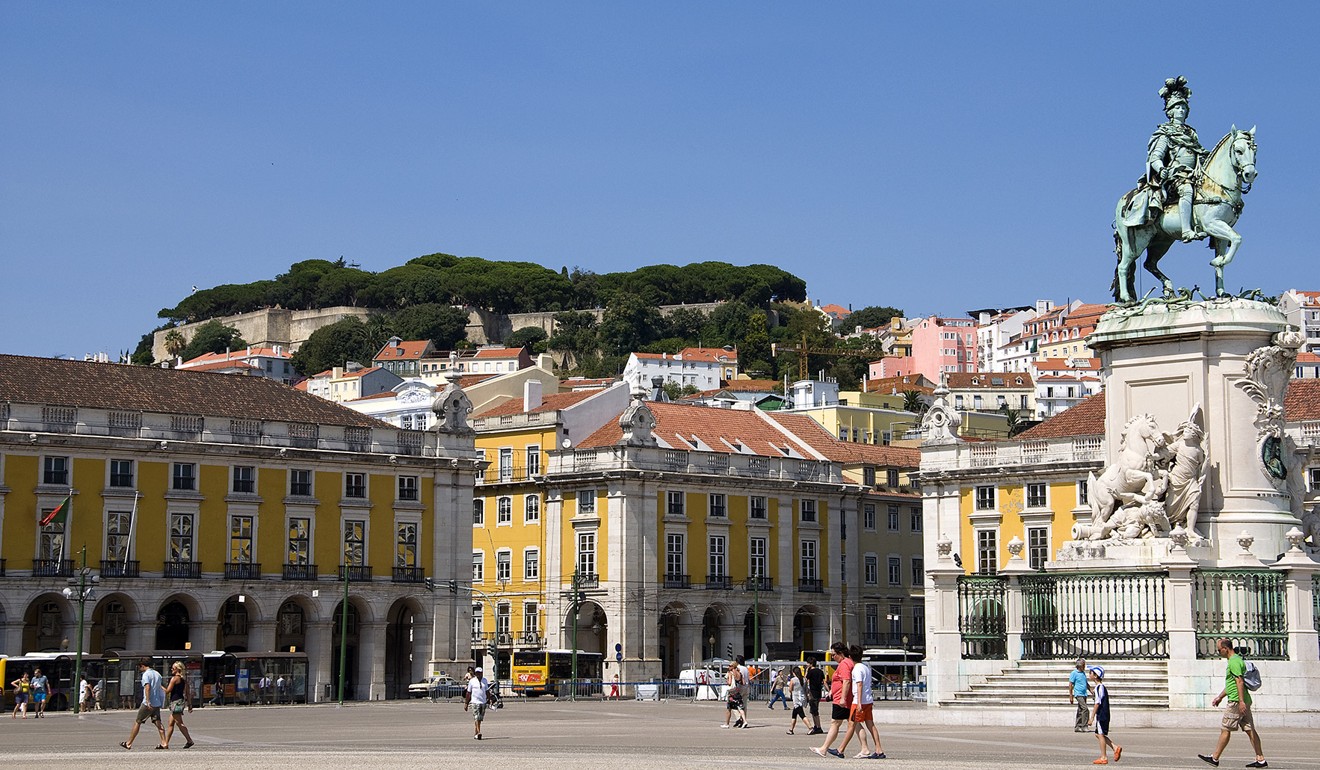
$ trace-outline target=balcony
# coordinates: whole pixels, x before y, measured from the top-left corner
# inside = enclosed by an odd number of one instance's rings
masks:
[[[224,573],[225,579],[236,580],[258,580],[261,576],[261,566],[259,563],[243,562],[226,562],[224,568]]]
[[[33,559],[32,577],[71,577],[73,573],[73,559]]]
[[[423,568],[419,567],[399,566],[394,566],[392,574],[392,582],[397,583],[422,583],[425,581]]]
[[[599,588],[599,574],[594,573],[579,573],[577,576],[577,584],[579,589],[595,589]]]
[[[283,579],[287,581],[314,581],[318,579],[318,574],[317,565],[313,564],[285,564],[283,567]]]
[[[750,577],[746,579],[744,587],[746,591],[757,591],[766,592],[773,591],[773,578],[763,576],[761,577]]]
[[[101,560],[100,574],[101,578],[140,578],[140,562],[136,560],[125,561],[121,560]]]
[[[338,572],[338,579],[343,581],[347,570],[347,579],[351,582],[370,582],[372,579],[372,567],[365,565],[341,565]]]
[[[690,579],[688,575],[674,574],[666,574],[663,579],[663,587],[667,589],[686,589],[690,588]]]
[[[806,578],[804,577],[799,579],[798,588],[799,592],[812,593],[824,593],[823,580],[816,578]]]
[[[728,590],[732,589],[732,581],[731,576],[723,575],[721,576],[709,576],[706,580],[706,588],[709,590]]]
[[[163,566],[163,578],[199,579],[201,576],[200,562],[192,561],[166,561]]]

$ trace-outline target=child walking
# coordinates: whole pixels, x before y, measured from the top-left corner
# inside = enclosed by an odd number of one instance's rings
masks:
[[[1110,737],[1110,703],[1107,689],[1103,682],[1104,670],[1102,666],[1091,666],[1088,671],[1094,688],[1094,701],[1089,724],[1094,725],[1101,755],[1093,764],[1101,765],[1108,764],[1108,750],[1113,749],[1113,762],[1121,761],[1122,747],[1114,743]]]
[[[805,711],[807,700],[806,685],[800,669],[794,669],[788,679],[789,697],[793,707],[791,715],[792,719],[787,734],[794,734],[797,722],[800,718],[804,725],[808,725],[807,717]]]

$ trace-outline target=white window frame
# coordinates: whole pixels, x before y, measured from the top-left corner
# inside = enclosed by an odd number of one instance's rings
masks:
[[[541,499],[539,494],[535,493],[528,493],[524,499],[524,524],[539,524],[541,513]]]
[[[538,547],[526,547],[523,551],[524,581],[533,582],[540,580],[540,551]]]

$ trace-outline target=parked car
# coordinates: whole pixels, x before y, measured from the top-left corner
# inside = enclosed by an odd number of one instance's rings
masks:
[[[446,675],[442,674],[437,676],[429,677],[419,682],[410,684],[408,688],[409,697],[420,698],[429,697],[433,699],[440,698],[452,698],[461,696],[465,688],[463,684]]]

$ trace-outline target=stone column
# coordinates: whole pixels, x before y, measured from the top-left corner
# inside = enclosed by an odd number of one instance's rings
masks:
[[[1167,572],[1165,592],[1166,629],[1168,636],[1167,654],[1169,677],[1169,704],[1171,708],[1201,708],[1204,697],[1196,677],[1189,673],[1197,670],[1197,648],[1194,612],[1194,594],[1192,574],[1198,564],[1187,553],[1188,532],[1176,527],[1170,534],[1169,554],[1160,562]]]
[[[153,617],[146,619],[126,622],[126,648],[130,650],[145,650],[156,649],[156,628]],[[15,645],[9,649],[18,649],[22,645]],[[18,625],[21,633],[22,625]]]
[[[1314,664],[1320,657],[1320,646],[1315,628],[1313,597],[1313,576],[1320,571],[1320,566],[1303,552],[1303,534],[1297,527],[1286,533],[1291,547],[1271,568],[1285,574],[1285,609],[1287,616],[1289,661],[1305,661]]]
[[[373,621],[359,623],[357,674],[354,694],[359,698],[370,700],[384,700],[386,691],[385,680],[386,624],[381,621]]]
[[[1020,581],[1022,576],[1034,573],[1023,557],[1024,542],[1015,535],[1006,547],[1011,557],[1000,573],[1007,577],[1005,602],[1006,644],[1007,661],[1014,662],[1022,659],[1024,650],[1022,638],[1026,608]]]
[[[701,621],[678,623],[678,640],[676,654],[679,658],[676,662],[676,669],[681,670],[690,664],[699,662],[703,659],[702,650],[702,642],[700,638],[702,627]]]
[[[217,636],[219,625],[219,620],[204,620],[192,619],[189,625],[189,640],[192,650],[212,650],[216,648]]]
[[[333,656],[338,653],[333,644],[333,621],[329,620],[306,621],[305,628],[305,642],[307,650],[309,667],[308,674],[308,703],[326,701],[325,684],[334,685],[331,678]]]
[[[937,561],[927,569],[926,609],[927,613],[927,654],[928,706],[936,706],[940,701],[951,699],[959,688],[962,650],[958,608],[957,579],[964,574],[962,569],[954,564],[951,557],[952,545],[946,538],[936,544]]]
[[[275,651],[275,620],[262,620],[260,621],[248,621],[248,649],[252,651]]]

